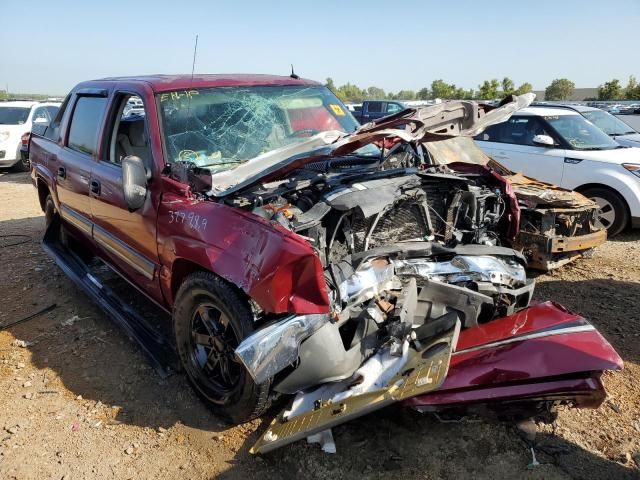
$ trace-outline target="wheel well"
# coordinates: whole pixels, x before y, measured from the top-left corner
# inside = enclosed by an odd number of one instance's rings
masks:
[[[37,189],[39,201],[42,211],[45,211],[45,203],[46,199],[50,192],[47,184],[42,179],[38,178],[37,181]]]
[[[185,259],[180,258],[175,260],[173,263],[171,278],[171,295],[174,300],[180,286],[187,276],[198,271],[207,271],[205,268],[195,263]]]
[[[620,198],[624,205],[629,219],[631,218],[629,205],[623,195],[622,195],[615,189],[607,185],[595,183],[588,184],[582,185],[574,189],[576,192],[582,193],[586,190],[593,188],[598,188],[603,189],[615,194]]]
[[[249,298],[243,290],[234,284],[221,277],[209,269],[205,268],[198,264],[183,258],[178,258],[173,262],[171,278],[171,296],[174,302],[180,286],[187,277],[192,274],[199,271],[208,272],[219,277],[232,288],[236,290],[243,298]]]

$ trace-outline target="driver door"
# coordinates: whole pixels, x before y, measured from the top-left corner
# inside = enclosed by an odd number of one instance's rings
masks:
[[[506,122],[489,127],[485,132],[476,137],[477,143],[483,150],[488,155],[515,172],[521,172],[528,176],[557,185],[561,185],[563,179],[566,150],[560,147],[558,142],[545,126],[544,122],[536,116],[528,115],[513,116]],[[537,135],[548,135],[555,139],[556,145],[552,146],[540,146],[533,143],[533,137]]]
[[[142,158],[150,172],[152,161],[146,115],[138,109],[132,114],[127,106],[128,99],[142,97],[133,92],[119,92],[115,91],[111,101],[99,159],[93,168],[90,180],[90,201],[94,224],[94,240],[101,250],[103,258],[123,276],[158,302],[163,301],[159,286],[159,263],[156,236],[157,206],[151,188],[148,193],[143,207],[135,211],[129,211],[124,197],[121,162],[125,156],[134,155]]]

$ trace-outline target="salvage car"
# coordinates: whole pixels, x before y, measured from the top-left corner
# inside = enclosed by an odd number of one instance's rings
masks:
[[[524,254],[501,244],[501,238],[517,238],[520,212],[509,182],[495,172],[464,174],[427,168],[424,144],[459,137],[472,137],[529,104],[534,96],[511,97],[495,108],[462,100],[404,110],[380,122],[359,127],[342,103],[322,84],[298,78],[257,75],[188,75],[114,78],[85,82],[74,88],[45,134],[31,139],[32,179],[48,222],[43,246],[65,272],[136,339],[152,359],[175,348],[191,384],[217,415],[237,424],[262,415],[275,397],[295,394],[293,405],[274,420],[252,451],[265,452],[397,401],[409,401],[418,409],[468,407],[502,398],[523,416],[547,411],[558,403],[596,407],[605,397],[599,374],[622,367],[622,361],[605,339],[584,319],[552,303],[530,306],[534,282],[526,277]],[[87,266],[97,258],[172,316],[174,340],[164,344]],[[131,95],[141,98],[145,115],[127,116],[123,112]],[[554,362],[529,362],[540,355]]]
[[[429,165],[444,166],[451,170],[474,175],[496,173],[508,181],[516,198],[520,212],[520,226],[516,238],[503,237],[502,242],[521,252],[526,256],[529,268],[545,271],[552,270],[580,257],[592,254],[595,248],[604,243],[607,237],[606,229],[598,224],[598,205],[577,192],[571,191],[527,177],[520,173],[514,173],[498,162],[490,158],[470,139],[463,137],[459,137],[436,142],[428,142],[423,145],[429,154]]]

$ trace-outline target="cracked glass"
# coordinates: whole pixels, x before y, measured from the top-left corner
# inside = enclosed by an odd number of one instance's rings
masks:
[[[186,162],[220,171],[235,168],[240,164],[270,151],[306,140],[313,135],[327,131],[354,132],[358,124],[345,107],[327,88],[320,86],[255,86],[251,87],[224,87],[167,92],[158,95],[168,163]]]

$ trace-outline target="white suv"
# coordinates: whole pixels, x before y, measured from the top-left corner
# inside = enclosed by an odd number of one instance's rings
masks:
[[[24,134],[31,132],[32,128],[34,124],[48,124],[56,115],[61,103],[49,102],[17,101],[11,101],[9,102],[0,102],[0,167],[11,167],[15,165],[19,170],[24,170],[26,166],[21,160],[20,147],[21,149],[21,139]]]
[[[640,228],[640,148],[624,148],[580,114],[570,109],[554,107],[533,107],[519,110],[506,122],[492,126],[476,137],[477,144],[491,157],[504,164],[510,169],[570,190],[576,190],[597,202],[599,206],[600,223],[607,228],[609,236],[616,235],[629,224]]]

